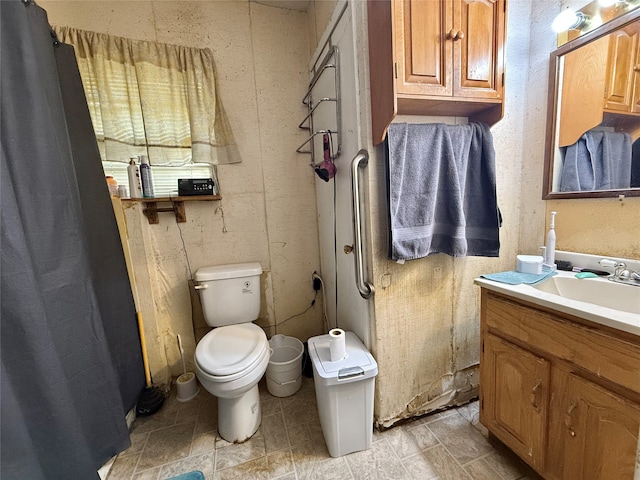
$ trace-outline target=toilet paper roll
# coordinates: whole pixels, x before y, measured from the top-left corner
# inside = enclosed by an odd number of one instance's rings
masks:
[[[341,329],[337,328],[329,331],[329,336],[330,358],[332,362],[338,361],[343,359],[346,355],[345,332]]]

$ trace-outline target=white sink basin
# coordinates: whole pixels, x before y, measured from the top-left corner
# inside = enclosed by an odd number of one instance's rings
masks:
[[[640,314],[640,287],[613,282],[603,278],[589,278],[581,279],[574,277],[556,276],[531,286],[539,290],[566,298],[626,312]]]
[[[612,282],[604,278],[595,278],[577,279],[574,272],[565,272],[559,271],[557,275],[537,284],[531,285],[526,284],[512,285],[491,280],[481,277],[475,279],[475,285],[544,307],[640,336],[640,287]]]

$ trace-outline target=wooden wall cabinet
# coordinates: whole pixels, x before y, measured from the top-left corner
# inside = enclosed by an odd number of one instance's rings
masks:
[[[604,93],[606,89],[606,70],[609,47],[609,36],[600,38],[562,56],[562,77],[558,101],[559,112],[557,118],[559,129],[557,143],[558,148],[574,144],[587,131],[603,122],[604,102]]]
[[[601,124],[630,133],[633,139],[638,138],[638,116],[640,109],[640,24],[635,22],[568,53],[563,56],[563,75],[559,103],[560,112],[558,116],[559,127],[558,148],[574,144],[587,131]]]
[[[510,448],[546,479],[560,480],[569,479],[633,480],[638,446],[638,434],[640,427],[640,338],[595,325],[567,315],[545,310],[483,288],[481,314],[480,419],[492,435]]]
[[[640,70],[639,40],[640,35],[638,22],[610,34],[606,75],[605,100],[604,109],[611,112],[640,113],[640,90],[636,88]]]
[[[491,125],[501,119],[503,114],[504,52],[506,13],[506,0],[368,0],[370,80],[374,145],[384,140],[388,126],[397,114],[424,115],[467,116],[473,121],[483,121]]]

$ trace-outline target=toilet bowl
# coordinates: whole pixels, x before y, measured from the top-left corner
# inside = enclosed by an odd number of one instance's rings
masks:
[[[244,324],[235,326],[220,327],[207,334],[197,345],[195,359],[196,374],[203,387],[210,393],[218,398],[218,431],[221,437],[230,442],[239,443],[251,437],[258,430],[261,420],[261,410],[259,398],[258,383],[266,371],[270,357],[270,352],[266,336],[261,328],[253,324]],[[215,348],[231,346],[240,347],[237,351],[231,354],[226,348]],[[230,335],[235,337],[235,341],[228,342]],[[255,331],[247,332],[248,327]]]
[[[258,383],[265,373],[270,359],[269,343],[263,329],[251,322],[258,317],[260,301],[259,276],[262,270],[259,263],[205,267],[197,271],[195,276],[206,321],[213,329],[198,342],[195,353],[195,368],[197,378],[206,391],[218,398],[218,432],[224,440],[234,443],[243,442],[252,436],[260,426],[261,412]]]

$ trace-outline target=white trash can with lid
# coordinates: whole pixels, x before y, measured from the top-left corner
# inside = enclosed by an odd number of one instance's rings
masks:
[[[374,384],[378,369],[376,361],[357,336],[352,332],[346,332],[345,342],[346,354],[342,360],[332,362],[330,358],[329,334],[308,339],[309,353],[313,366],[314,382],[321,426],[330,456],[336,457],[371,448],[373,433],[373,410]]]

